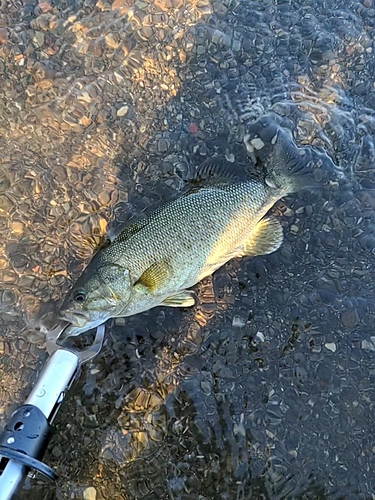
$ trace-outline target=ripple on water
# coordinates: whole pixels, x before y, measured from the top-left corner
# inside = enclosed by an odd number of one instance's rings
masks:
[[[108,328],[108,338],[101,355],[85,371],[56,418],[56,433],[46,460],[57,468],[61,477],[56,495],[60,499],[94,496],[114,499],[197,498],[370,498],[374,462],[369,435],[373,435],[373,361],[374,171],[374,31],[372,2],[322,2],[281,2],[136,1],[117,0],[89,5],[81,1],[2,6],[3,26],[0,30],[0,64],[5,71],[0,107],[2,164],[0,171],[0,323],[2,330],[0,412],[3,419],[26,396],[25,391],[43,358],[33,333],[37,309],[46,320],[57,305],[48,300],[61,299],[110,228],[113,233],[128,219],[179,194],[195,169],[206,157],[225,156],[227,160],[250,168],[272,157],[272,136],[278,128],[287,142],[293,140],[319,164],[335,166],[345,178],[328,182],[319,193],[301,192],[282,201],[274,210],[284,226],[285,242],[276,254],[230,263],[197,287],[199,303],[193,310],[175,311],[160,308],[126,320],[116,319]],[[256,151],[242,144],[245,135],[263,137],[266,147]]]

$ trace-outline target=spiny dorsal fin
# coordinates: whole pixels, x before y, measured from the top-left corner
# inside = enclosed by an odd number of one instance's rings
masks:
[[[249,179],[250,175],[244,168],[230,162],[223,158],[216,157],[206,160],[203,164],[199,166],[193,178],[189,179],[190,183],[199,187],[215,186],[219,186],[223,184],[229,184],[241,182]]]
[[[148,219],[146,216],[145,218],[139,219],[135,221],[130,223],[124,227],[115,239],[114,241],[119,242],[125,242],[142,229],[148,224]]]

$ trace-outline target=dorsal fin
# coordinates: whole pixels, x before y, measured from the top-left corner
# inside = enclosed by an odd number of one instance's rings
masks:
[[[114,241],[119,242],[125,242],[142,229],[148,224],[148,219],[146,216],[145,218],[141,218],[135,221],[130,223],[123,228],[119,234],[115,237]]]
[[[215,157],[207,160],[197,168],[195,175],[189,181],[191,184],[203,187],[212,186],[216,186],[224,184],[229,184],[241,182],[249,179],[250,176],[246,169],[228,161],[223,158]]]

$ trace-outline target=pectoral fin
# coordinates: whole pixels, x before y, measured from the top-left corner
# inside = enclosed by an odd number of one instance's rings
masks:
[[[162,305],[170,307],[189,307],[195,305],[195,301],[196,295],[193,291],[185,290],[180,292],[165,299],[161,304]]]
[[[283,242],[283,231],[280,222],[273,218],[265,218],[258,223],[251,235],[251,237],[243,248],[243,255],[253,256],[269,254],[277,250]]]
[[[161,261],[153,264],[144,272],[136,282],[133,286],[141,285],[147,288],[151,292],[159,289],[163,287],[166,282],[170,279],[170,266],[165,262]]]

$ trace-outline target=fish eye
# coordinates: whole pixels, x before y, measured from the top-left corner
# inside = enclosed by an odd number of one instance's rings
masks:
[[[73,296],[74,301],[78,302],[82,302],[84,301],[86,297],[86,293],[82,290],[79,290],[75,292]]]

